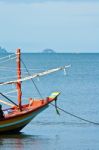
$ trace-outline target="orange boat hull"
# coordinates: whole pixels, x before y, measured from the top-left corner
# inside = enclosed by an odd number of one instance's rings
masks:
[[[5,119],[1,121],[0,122],[0,133],[10,133],[8,132],[12,133],[11,132],[13,133],[18,132],[22,129],[36,116],[42,111],[47,108],[47,106],[43,106],[43,107],[36,109],[38,110],[27,111],[27,113],[21,114],[20,112],[20,115],[16,115],[8,118],[9,119]]]
[[[22,129],[36,116],[41,112],[46,109],[49,105],[48,104],[55,100],[56,100],[56,99],[59,94],[60,93],[56,93],[56,96],[55,94],[53,95],[52,95],[44,100],[38,100],[34,101],[33,99],[31,100],[33,101],[28,104],[22,106],[22,111],[19,111],[19,107],[18,109],[16,106],[11,108],[10,110],[11,112],[7,114],[6,114],[4,119],[0,120],[0,133],[13,133],[18,132]]]

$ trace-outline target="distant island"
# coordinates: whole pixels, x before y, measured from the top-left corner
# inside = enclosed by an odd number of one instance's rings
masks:
[[[5,49],[0,46],[0,54],[3,54],[8,53],[6,49]]]
[[[55,51],[51,49],[44,49],[42,53],[55,53]]]

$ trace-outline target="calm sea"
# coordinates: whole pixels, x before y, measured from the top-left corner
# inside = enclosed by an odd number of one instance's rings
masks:
[[[43,97],[50,95],[54,91],[60,91],[61,93],[58,99],[58,106],[67,111],[74,114],[94,122],[99,122],[99,54],[23,54],[22,59],[26,65],[28,69],[31,69],[29,73],[36,72],[40,72],[44,70],[50,69],[66,65],[71,64],[71,68],[67,69],[65,77],[63,71],[62,71],[42,77],[39,80],[37,79],[34,80],[41,93]],[[59,150],[99,150],[99,125],[96,125],[84,122],[60,111],[60,117],[56,112],[55,108],[49,104],[49,108],[44,111],[40,114],[29,124],[22,130],[20,134],[8,135],[0,135],[0,150]],[[0,59],[0,82],[4,80],[10,80],[11,76],[16,76],[15,69],[16,69],[15,60],[7,61]],[[23,103],[28,101],[27,97],[39,97],[39,96],[34,86],[31,81],[22,83],[23,99]],[[16,88],[13,86],[9,87],[0,87],[0,92],[6,93],[11,90],[13,90]],[[14,97],[16,93],[11,93],[8,97],[16,101]],[[22,76],[26,75],[26,71],[22,68]]]

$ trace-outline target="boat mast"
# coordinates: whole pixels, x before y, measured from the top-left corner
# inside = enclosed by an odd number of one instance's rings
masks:
[[[17,60],[16,58],[17,66],[17,79],[20,80],[21,78],[21,60],[20,62],[21,58],[20,60],[21,54],[20,49],[17,49],[17,54],[16,52]],[[18,102],[19,110],[22,111],[21,102],[21,98],[22,94],[21,89],[21,81],[18,81],[16,85],[17,85],[17,94]]]

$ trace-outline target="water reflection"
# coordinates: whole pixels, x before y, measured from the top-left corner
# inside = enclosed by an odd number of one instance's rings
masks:
[[[21,133],[19,134],[15,134],[7,135],[9,134],[5,135],[0,135],[0,150],[5,150],[5,149],[9,150],[13,149],[14,150],[22,150],[26,149],[26,150],[30,149],[34,149],[36,150],[41,149],[40,146],[41,145],[45,142],[42,141],[44,141],[43,137],[38,136],[36,135],[32,135]],[[47,138],[46,140],[48,140]]]
[[[28,130],[25,130],[25,133],[16,134],[6,135],[0,135],[0,150],[12,150],[10,149],[17,150],[39,150],[46,150],[44,149],[51,150],[73,150],[97,150],[99,147],[99,128],[96,128],[96,126],[83,126],[78,128],[78,126],[61,125],[57,127],[57,126],[50,125],[50,126],[42,126],[42,130],[40,132],[41,126],[37,126],[33,128],[34,130],[32,131],[32,128],[30,134],[27,133],[29,133]],[[38,135],[33,135],[33,133],[35,133]]]

